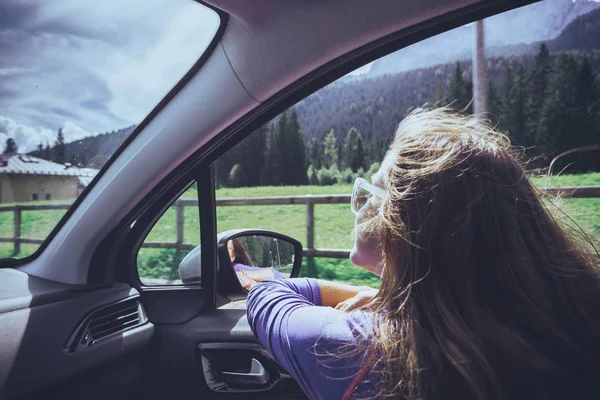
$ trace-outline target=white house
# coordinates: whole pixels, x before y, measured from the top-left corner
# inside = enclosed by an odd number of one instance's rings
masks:
[[[5,154],[0,156],[0,203],[22,202],[44,200],[68,200],[75,199],[90,182],[99,170],[94,169],[73,167],[69,164],[59,164],[43,159],[23,154]]]

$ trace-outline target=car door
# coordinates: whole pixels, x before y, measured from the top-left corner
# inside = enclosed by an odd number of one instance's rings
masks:
[[[229,303],[214,288],[218,285],[215,281],[216,275],[211,257],[215,255],[215,236],[222,230],[218,221],[215,194],[215,165],[237,144],[253,138],[252,133],[261,130],[258,122],[273,118],[275,113],[305,94],[302,90],[285,100],[275,104],[256,121],[222,143],[206,161],[207,165],[199,164],[197,168],[197,190],[200,219],[202,258],[202,275],[198,287],[174,287],[144,285],[135,281],[139,276],[131,275],[132,283],[138,287],[155,325],[154,365],[156,381],[167,381],[175,384],[156,388],[162,394],[176,393],[180,396],[202,394],[216,398],[232,396],[241,396],[245,398],[285,398],[302,397],[302,392],[255,339],[247,323],[243,303]],[[223,373],[239,370],[251,375],[256,362],[270,373],[270,381],[251,384],[243,382],[225,382],[222,378]],[[205,303],[206,308],[201,307],[193,292],[204,290],[210,291],[210,307]],[[146,218],[142,216],[140,220],[156,218],[159,209],[149,210]],[[176,199],[171,195],[164,198],[172,203]],[[149,226],[145,220],[138,225]],[[250,228],[250,226],[236,226],[240,228]]]
[[[14,287],[25,287],[22,293],[3,291],[4,302],[2,330],[13,340],[2,349],[7,353],[0,377],[8,382],[1,393],[15,397],[29,393],[26,386],[28,369],[45,378],[36,381],[36,396],[51,392],[57,398],[101,397],[114,388],[126,387],[114,397],[137,395],[160,398],[303,398],[302,391],[256,340],[247,323],[243,303],[233,303],[217,291],[217,221],[214,166],[220,156],[284,110],[334,80],[383,55],[440,32],[522,4],[516,1],[463,1],[449,2],[432,1],[406,4],[326,2],[309,3],[291,2],[289,6],[267,1],[257,9],[224,1],[212,1],[223,19],[221,42],[214,43],[205,58],[136,130],[69,213],[38,257],[2,270],[6,286],[15,272]],[[197,227],[201,250],[200,277],[196,282],[145,282],[139,274],[138,253],[155,225],[191,186],[195,184]],[[85,334],[95,316],[99,318],[125,299],[133,299],[141,329],[134,334],[115,335],[112,345],[79,353],[77,349],[88,344]],[[255,384],[233,380],[224,386],[217,376],[226,372],[262,375],[263,368],[269,375],[268,381]],[[259,69],[250,61],[268,60],[275,50],[284,55]],[[60,357],[50,358],[46,345],[60,342]],[[18,323],[25,328],[16,335],[7,326]],[[24,298],[24,304],[13,309],[14,298]],[[309,20],[316,29],[309,35],[305,30]],[[44,355],[36,368],[30,369],[38,355]],[[68,366],[59,372],[52,370],[52,365]],[[39,340],[41,331],[47,334],[47,341]],[[128,356],[131,364],[118,362]],[[46,307],[57,309],[49,314]],[[299,32],[307,34],[301,41]]]

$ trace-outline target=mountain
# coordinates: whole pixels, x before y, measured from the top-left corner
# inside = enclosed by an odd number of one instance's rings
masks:
[[[437,58],[444,60],[425,67],[417,68],[425,56],[431,58],[430,49],[424,46],[428,53],[415,51],[415,45],[379,60],[398,61],[393,67],[410,69],[400,73],[375,73],[385,62],[362,77],[341,79],[325,87],[298,103],[295,107],[306,141],[314,138],[320,141],[332,128],[339,140],[353,127],[357,128],[367,143],[382,140],[390,136],[398,122],[414,107],[439,100],[439,94],[444,91],[455,68],[454,60],[461,59],[460,65],[465,80],[471,80],[470,52],[458,53],[460,46]],[[589,59],[596,73],[600,70],[600,3],[580,0],[576,2],[557,0],[538,3],[496,17],[490,18],[486,22],[498,18],[500,22],[489,23],[487,28],[494,32],[496,24],[507,23],[512,18],[518,21],[524,18],[533,18],[534,13],[539,13],[549,25],[544,27],[532,24],[532,28],[522,33],[523,38],[538,38],[561,29],[560,34],[545,42],[555,58],[558,52],[565,51],[572,52],[580,62],[584,55]],[[136,127],[131,127],[82,139],[66,144],[67,161],[77,166],[84,167],[100,168]],[[508,66],[514,71],[521,63],[529,70],[542,41],[489,46],[487,63],[489,79],[498,89]],[[432,38],[420,43],[433,43],[440,46],[453,38],[459,44],[461,39],[466,42],[465,36],[471,37],[466,26],[447,33],[444,39]],[[409,49],[418,55],[414,61],[407,53]],[[45,149],[41,155],[38,151],[29,154],[44,158]],[[511,35],[505,41],[515,40]],[[509,31],[513,36],[521,33]],[[458,58],[454,54],[464,54]]]
[[[89,168],[99,169],[107,162],[110,157],[133,131],[136,126],[132,126],[122,129],[84,138],[65,144],[66,148],[66,160],[75,166]],[[47,154],[53,154],[54,147],[48,150],[36,151],[29,153],[31,155],[48,159],[53,158]]]
[[[485,19],[485,35],[487,56],[492,57],[535,52],[539,46],[532,46],[527,44],[554,39],[573,21],[578,17],[600,8],[600,3],[589,0],[578,0],[574,3],[570,0],[545,0]],[[471,59],[473,40],[473,29],[472,25],[466,25],[425,40],[391,54],[376,61],[372,64],[369,72],[359,77],[370,78],[386,74],[397,73],[454,61]],[[347,76],[347,80],[353,79]]]
[[[342,138],[350,128],[355,127],[360,131],[366,141],[383,139],[393,132],[396,124],[414,107],[438,100],[436,93],[447,87],[451,75],[454,69],[454,61],[394,74],[377,75],[373,77],[358,79],[343,79],[325,87],[302,101],[295,107],[307,141],[314,138],[320,141],[333,128],[338,138]],[[576,18],[569,23],[557,37],[545,42],[555,58],[557,53],[563,51],[572,52],[581,61],[583,55],[587,56],[596,72],[600,71],[600,7],[595,7],[593,11]],[[538,52],[542,42],[495,47],[487,62],[488,78],[498,89],[508,66],[515,72],[521,63],[528,71],[533,64],[534,55]],[[471,60],[467,57],[460,63],[464,79],[471,80]]]
[[[552,41],[549,45],[551,51],[566,49],[589,50],[600,48],[600,8],[579,17],[565,28],[557,38]]]

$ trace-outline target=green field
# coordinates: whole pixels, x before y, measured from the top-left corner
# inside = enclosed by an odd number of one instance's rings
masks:
[[[306,239],[306,207],[302,205],[283,205],[279,206],[241,206],[217,207],[217,228],[219,232],[236,228],[259,228],[277,231],[293,237],[305,243]],[[347,249],[352,246],[351,231],[355,220],[348,204],[341,205],[314,205],[315,248],[332,248]],[[239,198],[317,194],[347,194],[351,192],[351,185],[329,186],[277,187],[241,188],[233,189],[229,188],[217,190],[217,198]],[[600,240],[600,199],[562,199],[555,202],[557,215],[564,220],[569,220],[561,214],[561,210],[578,225],[597,240]],[[140,275],[149,277],[170,279],[177,278],[176,266],[185,253],[172,250],[142,249],[138,257]],[[352,266],[347,260],[325,259],[318,259],[316,263],[318,275],[325,278],[363,284],[376,285],[378,281],[372,274]],[[44,238],[58,222],[65,211],[24,211],[22,217],[22,236],[29,238]],[[600,186],[600,172],[591,174],[563,176],[554,178],[550,181],[544,178],[532,179],[537,186]],[[174,242],[176,226],[175,210],[171,207],[162,217],[150,233],[147,240],[161,242]],[[199,244],[198,211],[192,207],[185,207],[184,242],[192,244]],[[0,236],[10,238],[13,234],[13,212],[0,212]],[[12,243],[2,243],[0,249],[0,257],[12,256],[13,247]],[[26,256],[35,251],[38,245],[22,245],[20,256]],[[195,188],[183,194],[187,198],[196,198]]]

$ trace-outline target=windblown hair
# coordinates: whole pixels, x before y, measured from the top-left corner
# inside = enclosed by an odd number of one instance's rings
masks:
[[[374,232],[381,236],[384,264],[382,282],[374,304],[382,314],[372,345],[379,355],[383,381],[382,396],[405,399],[516,399],[589,398],[592,389],[600,397],[600,281],[593,256],[553,218],[513,154],[508,138],[481,121],[442,108],[427,111],[420,109],[413,112],[398,126],[395,138],[384,161],[391,166],[384,178],[386,193],[372,220]]]
[[[244,246],[240,239],[234,238],[232,241],[234,249],[235,258],[233,263],[239,263],[248,266],[252,266],[254,265],[250,257],[247,253]]]

